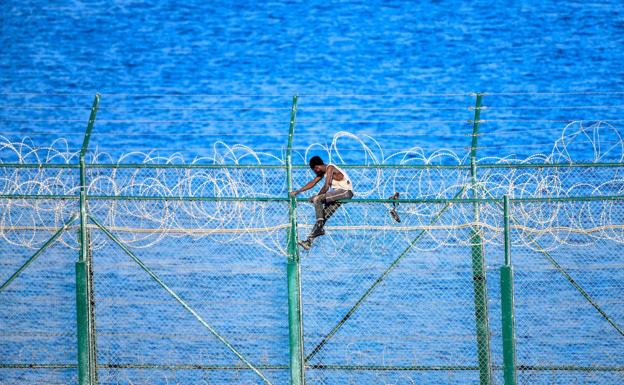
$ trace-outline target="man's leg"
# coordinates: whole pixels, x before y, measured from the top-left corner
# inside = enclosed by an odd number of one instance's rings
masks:
[[[316,218],[316,222],[312,230],[307,239],[310,243],[315,238],[325,234],[323,229],[325,218],[324,212],[326,197],[327,194],[321,194],[314,197],[313,202],[315,209]]]
[[[323,213],[324,223],[335,213],[342,204],[339,200],[350,199],[353,197],[353,192],[349,190],[334,190],[327,194],[326,193],[324,211]]]
[[[343,199],[349,199],[353,197],[352,191],[346,190],[334,190],[318,196],[313,201],[315,206],[316,218],[316,222],[308,238],[310,242],[317,237],[325,234],[323,227],[326,222],[337,210],[343,203],[337,201]]]
[[[341,202],[331,202],[333,203],[326,204],[324,208],[323,215],[325,222],[335,213],[342,204]]]
[[[313,239],[324,234],[323,226],[324,222],[324,210],[325,194],[321,194],[316,196],[315,196],[312,202],[314,205],[315,210],[316,222],[306,240],[300,241],[299,240],[298,244],[308,251],[311,248]]]
[[[326,198],[329,193],[325,193],[327,194],[322,194],[315,196],[312,202],[313,202],[315,210],[316,217],[316,221],[322,221],[325,219],[324,214],[324,207],[326,200]]]

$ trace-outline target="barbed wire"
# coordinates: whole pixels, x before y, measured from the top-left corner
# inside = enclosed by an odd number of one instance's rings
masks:
[[[406,199],[448,199],[463,191],[458,198],[468,198],[490,194],[494,196],[529,197],[624,196],[624,167],[592,169],[558,168],[479,169],[477,185],[472,185],[469,171],[465,168],[423,169],[380,169],[363,167],[349,170],[357,198],[385,198],[398,191]],[[265,201],[225,201],[90,199],[89,211],[113,228],[126,229],[121,236],[133,247],[151,247],[166,237],[200,237],[221,235],[214,241],[258,244],[265,248],[284,252],[283,231],[288,221],[286,203]],[[87,172],[87,191],[90,196],[177,197],[285,197],[287,193],[284,168],[225,168],[197,169],[91,168]],[[474,220],[474,204],[450,204],[446,214],[435,220],[445,203],[400,204],[398,212],[403,221],[399,226],[388,216],[389,203],[354,203],[344,206],[333,220],[337,236],[357,236],[363,232],[373,240],[381,241],[393,233],[398,242],[409,242],[415,230],[428,229],[428,240],[418,247],[429,250],[450,245],[470,245],[467,228],[479,228],[486,243],[501,245],[502,210],[496,203],[479,204],[480,221]],[[512,212],[519,234],[513,241],[531,249],[537,236],[543,249],[555,248],[562,244],[587,245],[600,241],[624,242],[624,205],[618,200],[593,200],[578,202],[514,202]],[[512,156],[488,159],[495,164],[568,163],[572,165],[583,161],[624,163],[624,141],[619,130],[608,122],[592,123],[575,122],[566,125],[548,153],[533,155],[519,159]],[[331,144],[313,143],[295,153],[295,159],[304,164],[311,154],[322,154],[329,162],[345,165],[344,151],[360,151],[365,164],[378,165],[467,164],[468,152],[459,153],[447,148],[429,152],[418,146],[390,153],[372,136],[342,131],[333,136]],[[0,237],[11,244],[34,248],[40,246],[50,229],[59,227],[78,208],[76,199],[0,199]],[[118,156],[96,150],[89,153],[89,164],[107,163],[116,164],[236,164],[251,160],[260,167],[268,161],[285,165],[285,153],[279,156],[246,146],[218,141],[213,144],[213,155],[186,162],[182,153],[162,155],[153,152],[131,152]],[[0,169],[0,193],[4,195],[77,195],[79,190],[78,173],[76,168],[52,169],[7,167]],[[77,163],[79,149],[71,149],[66,139],[59,139],[46,146],[36,146],[26,139],[16,143],[0,136],[0,160],[32,164]],[[312,177],[310,169],[293,169],[295,186],[302,185]],[[301,229],[305,229],[308,216],[312,218],[311,207],[300,204]],[[67,233],[61,240],[70,247],[77,247],[75,234]],[[95,234],[93,247],[102,247],[104,239]]]

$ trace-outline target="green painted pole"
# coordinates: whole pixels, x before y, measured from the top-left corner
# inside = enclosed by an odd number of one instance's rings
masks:
[[[79,260],[76,264],[76,298],[78,357],[78,377],[80,385],[97,385],[97,376],[94,304],[92,300],[93,296],[93,286],[90,248],[89,244],[90,240],[87,225],[86,165],[85,158],[91,134],[99,107],[100,95],[96,94],[93,103],[79,158],[80,174],[80,194],[79,198],[80,212],[80,226],[79,239],[80,243]]]
[[[76,300],[77,322],[78,362],[78,377],[80,385],[88,385],[92,383],[92,375],[91,371],[89,346],[90,342],[90,330],[88,318],[89,306],[87,286],[88,269],[85,261],[80,261],[75,264],[76,284]]]
[[[504,381],[505,385],[513,385],[517,384],[516,365],[515,332],[514,297],[513,273],[510,254],[509,201],[506,194],[504,197],[504,237],[505,263],[500,269],[501,301],[502,330],[503,338],[503,345]]]
[[[479,366],[480,382],[481,385],[488,385],[492,383],[491,355],[490,349],[489,326],[489,321],[487,301],[488,300],[487,291],[484,247],[481,236],[481,231],[480,226],[476,225],[472,227],[470,238],[471,242],[471,250],[475,316],[477,339],[477,353]],[[480,116],[480,112],[482,108],[482,98],[483,94],[478,93],[476,96],[476,102],[474,110],[474,115],[470,159],[471,165],[472,197],[478,199],[478,192],[476,161],[477,147],[479,131]],[[474,202],[474,219],[475,223],[479,223],[479,204]]]
[[[288,251],[287,270],[288,292],[289,318],[290,373],[292,385],[305,385],[305,380],[304,353],[303,342],[303,330],[301,296],[301,277],[300,260],[297,243],[297,234],[296,201],[295,197],[289,196],[289,215],[290,225],[288,233]],[[293,96],[286,158],[287,166],[287,188],[288,192],[292,191],[292,145],[294,134],[297,108],[298,96]]]

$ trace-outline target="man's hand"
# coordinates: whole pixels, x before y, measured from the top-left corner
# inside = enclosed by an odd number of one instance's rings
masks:
[[[311,203],[314,203],[314,201],[317,196],[318,195],[314,195],[312,196],[307,200]]]
[[[298,191],[291,191],[289,194],[290,197],[296,197],[296,195],[300,192]]]

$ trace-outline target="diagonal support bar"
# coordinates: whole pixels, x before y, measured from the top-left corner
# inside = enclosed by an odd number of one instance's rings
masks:
[[[428,230],[422,230],[410,243],[407,247],[390,265],[366,291],[349,311],[345,315],[332,329],[311,352],[306,358],[305,361],[307,362],[313,358],[326,344],[347,321],[374,290],[390,273],[408,253],[411,249],[422,237]],[[444,207],[439,211],[429,224],[430,226],[435,224],[446,210],[451,206],[451,203],[446,203]],[[468,185],[466,185],[451,199],[454,199],[462,195],[466,190]]]
[[[89,217],[93,223],[127,254],[131,258],[157,283],[190,313],[224,345],[233,353],[248,367],[252,370],[268,385],[273,385],[270,381],[248,360],[231,344],[222,336],[207,322],[189,305],[176,293],[170,288],[147,266],[118,238],[113,234],[95,218],[89,214]]]
[[[2,291],[13,281],[34,261],[50,246],[58,239],[64,230],[65,230],[77,221],[79,215],[75,214],[70,217],[70,219],[65,222],[63,226],[56,231],[51,238],[50,238],[17,270],[0,286],[0,292]]]

